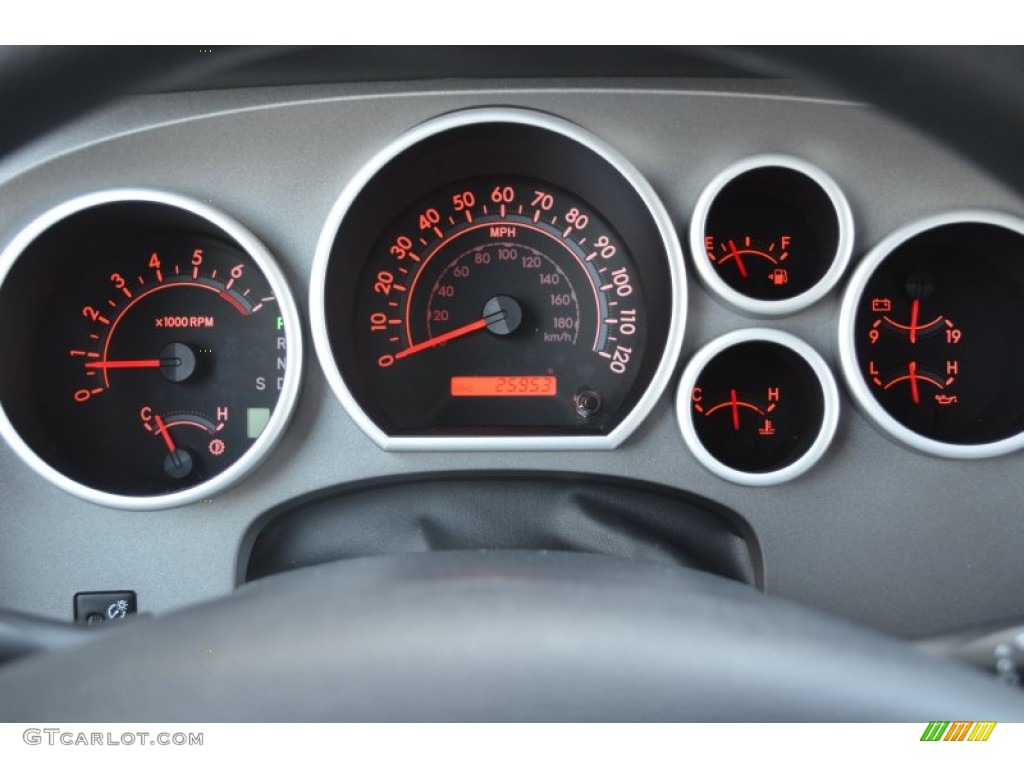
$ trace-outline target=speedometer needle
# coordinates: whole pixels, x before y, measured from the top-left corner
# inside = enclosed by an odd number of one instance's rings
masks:
[[[482,318],[478,320],[411,346],[395,354],[395,359],[400,359],[416,353],[442,344],[446,342],[486,328],[489,322],[489,318]]]

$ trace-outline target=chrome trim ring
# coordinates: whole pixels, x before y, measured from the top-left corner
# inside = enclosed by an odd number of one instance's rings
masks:
[[[850,261],[854,239],[854,228],[852,212],[845,196],[836,182],[820,168],[806,161],[786,155],[765,154],[746,158],[730,165],[713,178],[699,196],[690,224],[689,243],[692,258],[701,282],[713,295],[743,313],[754,316],[777,317],[789,315],[808,307],[824,297],[836,284]],[[830,267],[817,283],[799,295],[779,300],[755,299],[744,295],[727,284],[717,272],[706,255],[705,240],[705,227],[710,209],[718,195],[727,184],[747,172],[770,167],[784,168],[798,172],[814,181],[825,193],[831,202],[837,217],[838,234],[836,250]]]
[[[700,349],[687,364],[680,381],[676,397],[676,416],[684,441],[696,459],[706,468],[719,477],[733,483],[749,486],[768,486],[787,482],[806,472],[821,459],[831,442],[837,429],[840,410],[838,388],[829,366],[812,347],[792,334],[774,329],[750,328],[733,331],[715,339]],[[822,423],[817,435],[807,450],[792,463],[782,468],[768,472],[747,472],[738,470],[721,462],[706,448],[697,435],[693,420],[691,394],[700,374],[711,360],[726,349],[748,342],[770,342],[785,347],[804,359],[814,373],[821,389],[823,406]]]
[[[543,113],[513,108],[478,108],[447,114],[427,121],[404,133],[375,155],[349,182],[330,212],[317,245],[311,278],[310,305],[313,341],[321,367],[334,393],[350,417],[378,446],[386,450],[409,451],[505,450],[579,450],[612,449],[621,444],[649,414],[667,386],[678,360],[683,338],[687,300],[682,250],[669,214],[649,183],[627,159],[602,140],[569,121]],[[508,436],[465,437],[461,436],[388,436],[361,408],[343,378],[333,356],[327,330],[325,287],[332,246],[349,209],[363,189],[383,167],[405,150],[431,137],[458,128],[489,123],[511,123],[537,127],[565,136],[599,155],[631,185],[650,213],[669,261],[672,301],[666,348],[647,388],[634,407],[608,435]]]
[[[1007,229],[1024,236],[1024,219],[1000,212],[980,210],[958,210],[931,216],[901,227],[883,239],[867,254],[852,275],[842,299],[838,325],[838,344],[840,365],[847,387],[860,411],[888,437],[922,453],[952,459],[981,459],[1003,455],[1024,447],[1024,432],[995,442],[976,444],[957,444],[944,442],[923,436],[905,426],[888,413],[878,402],[870,390],[859,368],[854,341],[856,312],[868,282],[877,268],[896,248],[916,236],[933,229],[950,224],[987,224]]]
[[[288,360],[277,405],[262,433],[235,463],[210,480],[177,492],[151,496],[133,496],[104,492],[70,479],[39,457],[17,432],[6,413],[4,404],[0,402],[0,433],[20,458],[42,477],[68,493],[95,504],[129,510],[153,510],[185,505],[225,491],[259,466],[283,434],[296,404],[303,365],[303,343],[300,316],[283,274],[268,250],[257,237],[234,219],[209,205],[177,194],[153,190],[128,188],[91,193],[70,200],[44,213],[20,231],[0,255],[0,286],[4,283],[10,271],[24,251],[41,235],[64,219],[88,209],[112,203],[155,203],[190,213],[213,225],[248,254],[265,276],[277,299],[288,344]]]

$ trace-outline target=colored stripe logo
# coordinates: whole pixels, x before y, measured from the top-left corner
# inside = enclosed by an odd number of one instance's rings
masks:
[[[953,722],[945,721],[934,721],[928,723],[921,737],[920,741],[987,741],[996,726],[997,721],[957,721]]]

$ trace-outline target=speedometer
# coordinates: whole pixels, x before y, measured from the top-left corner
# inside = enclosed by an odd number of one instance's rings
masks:
[[[338,396],[363,428],[382,445],[393,448],[612,446],[623,440],[662,392],[679,350],[685,301],[679,246],[662,205],[636,170],[601,142],[572,124],[547,116],[515,110],[476,110],[436,119],[407,134],[370,164],[340,198],[321,240],[313,286],[314,335],[322,362]]]
[[[619,237],[599,213],[568,192],[534,180],[504,177],[484,177],[446,186],[408,210],[382,238],[388,249],[375,249],[358,294],[355,327],[357,353],[368,362],[366,374],[389,420],[411,429],[426,429],[440,422],[452,426],[472,426],[492,419],[509,423],[526,411],[539,424],[569,426],[600,418],[606,404],[620,402],[633,376],[629,375],[644,351],[646,314],[632,264]],[[531,398],[526,404],[513,400],[520,397]]]

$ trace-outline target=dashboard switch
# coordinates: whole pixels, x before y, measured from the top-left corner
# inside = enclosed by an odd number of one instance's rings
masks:
[[[74,595],[74,619],[76,623],[89,624],[96,624],[111,621],[120,621],[137,612],[137,597],[135,591],[118,591],[114,592],[79,592]]]

